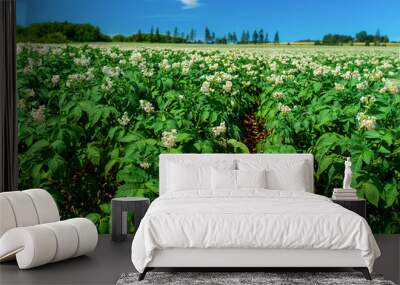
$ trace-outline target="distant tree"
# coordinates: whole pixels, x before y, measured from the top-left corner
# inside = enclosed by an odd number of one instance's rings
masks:
[[[236,32],[233,32],[232,37],[232,43],[236,44],[238,40],[237,37]]]
[[[246,32],[244,31],[243,31],[241,36],[240,43],[243,44],[245,43],[246,36]]]
[[[190,41],[191,42],[195,42],[196,35],[196,31],[192,28],[190,32],[190,37],[189,35]]]
[[[381,30],[377,29],[374,40],[375,43],[381,42],[381,38],[380,31]]]
[[[113,36],[112,41],[115,42],[123,42],[127,41],[127,38],[123,35],[120,34]]]
[[[177,38],[179,34],[178,33],[178,28],[176,27],[174,27],[173,36],[175,38]]]
[[[154,40],[154,29],[152,25],[150,32],[150,42],[153,42]]]
[[[140,29],[139,29],[137,33],[137,41],[141,42],[142,41],[143,41],[142,33]]]
[[[250,32],[248,31],[246,31],[246,43],[247,45],[250,41]]]
[[[215,42],[218,44],[227,44],[227,39],[225,35],[224,37],[215,39]]]
[[[258,40],[258,33],[255,29],[252,36],[252,42],[255,44],[257,44]]]
[[[170,43],[172,40],[171,36],[171,32],[168,30],[167,29],[166,36],[166,42]]]
[[[362,31],[358,33],[355,36],[356,43],[357,42],[366,42],[368,37],[368,35],[366,31]]]
[[[280,43],[279,32],[277,31],[274,36],[274,44],[279,44]]]
[[[232,34],[230,31],[227,36],[227,41],[228,43],[232,43]]]
[[[156,42],[160,42],[160,38],[161,40],[160,36],[160,32],[158,27],[157,27],[155,32],[154,41]]]
[[[264,41],[265,43],[269,43],[269,37],[268,33],[265,33]]]
[[[346,35],[334,34],[327,34],[326,36],[325,34],[322,40],[322,44],[327,45],[342,45],[345,43],[352,43],[354,39],[350,36]]]
[[[258,38],[259,36],[258,42],[263,43],[264,41],[264,33],[263,29],[260,29],[258,34]]]
[[[211,42],[214,43],[215,43],[216,39],[216,37],[215,32],[212,32],[211,37]]]
[[[208,27],[206,27],[205,30],[204,42],[207,43],[209,43],[211,40],[211,33]]]
[[[65,35],[60,32],[55,32],[53,33],[49,33],[45,35],[41,38],[40,42],[47,43],[64,43],[68,41],[67,37]]]
[[[22,42],[54,43],[73,42],[92,42],[111,41],[111,37],[102,34],[98,27],[88,24],[75,24],[67,22],[50,22],[48,23],[41,23],[31,24],[30,26],[24,27],[19,26],[17,29],[17,41]]]

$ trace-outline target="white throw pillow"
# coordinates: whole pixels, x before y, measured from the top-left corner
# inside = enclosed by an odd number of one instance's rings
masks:
[[[267,188],[267,178],[266,173],[267,173],[265,169],[261,169],[263,170],[255,170],[251,171],[245,170],[236,170],[236,174],[237,188]]]
[[[228,161],[222,160],[207,164],[205,163],[195,163],[191,161],[169,161],[167,165],[167,191],[171,191],[200,190],[212,190],[211,175],[211,168],[218,169],[228,169],[233,170],[236,166],[236,161],[232,160]]]
[[[212,168],[211,172],[212,190],[237,190],[243,188],[266,188],[267,185],[266,180],[266,173],[265,169],[261,170],[256,170],[250,171],[240,170],[218,169]]]
[[[211,173],[212,189],[215,190],[221,189],[230,190],[235,190],[236,188],[236,170],[226,169],[220,169],[212,168]]]
[[[210,172],[210,167],[187,166],[182,164],[173,163],[169,163],[168,168],[168,189],[172,191],[180,191],[198,189],[210,189],[211,185]]]
[[[266,170],[266,176],[267,186],[266,188],[274,190],[304,191],[308,188],[307,165],[305,161],[291,161],[281,159],[283,160],[276,160],[267,162],[269,163],[264,163],[260,161],[242,160],[238,160],[238,166],[239,170],[255,170],[265,168]]]
[[[305,163],[299,163],[290,168],[281,169],[279,168],[269,169],[267,172],[267,189],[277,190],[300,191],[306,192],[307,182],[305,175],[306,175],[305,167]]]

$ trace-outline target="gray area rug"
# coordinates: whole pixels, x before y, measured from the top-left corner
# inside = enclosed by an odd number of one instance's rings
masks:
[[[320,272],[316,273],[312,272],[148,272],[144,280],[138,281],[138,273],[133,273],[123,274],[117,282],[117,285],[140,285],[153,284],[162,285],[166,284],[177,285],[191,284],[234,285],[250,284],[285,285],[311,284],[344,285],[362,284],[375,285],[396,285],[392,281],[384,280],[381,276],[372,275],[373,281],[366,280],[360,272]]]

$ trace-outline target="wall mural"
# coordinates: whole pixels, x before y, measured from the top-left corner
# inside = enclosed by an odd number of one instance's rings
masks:
[[[154,200],[158,195],[158,154],[163,153],[241,153],[253,152],[276,153],[311,152],[315,157],[315,181],[317,193],[331,197],[333,188],[342,186],[345,158],[352,157],[352,187],[357,189],[357,195],[368,200],[369,223],[375,233],[400,233],[399,171],[400,167],[400,45],[390,41],[390,36],[360,32],[353,36],[330,34],[311,40],[298,41],[289,38],[283,42],[282,33],[259,28],[251,32],[239,30],[225,33],[206,27],[202,30],[173,28],[169,31],[155,26],[146,30],[136,23],[131,29],[135,33],[111,35],[93,24],[64,22],[69,17],[45,21],[36,14],[28,17],[27,1],[19,1],[26,20],[18,28],[17,74],[19,129],[19,189],[43,187],[56,199],[63,217],[87,216],[95,222],[101,234],[109,232],[110,198],[125,196],[144,196]],[[170,1],[185,14],[197,9],[209,9],[212,4],[195,1]]]

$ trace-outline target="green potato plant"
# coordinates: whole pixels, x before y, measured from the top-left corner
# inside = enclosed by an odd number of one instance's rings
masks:
[[[130,50],[84,46],[18,45],[17,68],[19,151],[19,188],[43,187],[56,198],[62,217],[86,216],[94,221],[101,233],[109,232],[110,201],[111,197],[140,196],[155,199],[158,195],[158,155],[164,153],[248,153],[248,147],[243,143],[246,132],[243,121],[246,116],[255,113],[269,135],[257,144],[257,152],[312,152],[315,157],[315,178],[317,193],[330,196],[333,188],[341,185],[344,158],[351,155],[353,163],[353,187],[358,189],[358,195],[367,199],[370,224],[375,232],[400,233],[399,203],[400,123],[400,60],[395,49],[374,48],[368,49],[353,48],[271,49],[163,49],[139,47]]]

